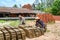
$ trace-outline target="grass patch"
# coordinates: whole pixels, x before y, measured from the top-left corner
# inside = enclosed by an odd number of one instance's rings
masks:
[[[19,20],[15,20],[17,21],[9,21],[11,26],[18,27],[19,23],[20,23]]]
[[[6,20],[0,20],[0,23],[2,23],[6,22]]]
[[[7,23],[5,22],[10,23],[8,24],[12,26],[19,27],[17,26],[21,23],[20,22],[19,20],[0,20],[0,23]],[[35,21],[33,20],[27,20],[24,22],[29,23],[31,21]]]
[[[20,22],[18,21],[20,20],[0,20],[0,23],[6,23],[6,22],[10,24],[12,26],[18,26]]]

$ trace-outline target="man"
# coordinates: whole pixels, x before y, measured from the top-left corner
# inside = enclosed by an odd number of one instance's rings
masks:
[[[25,18],[23,16],[19,15],[20,24],[23,25],[25,25]]]
[[[36,27],[39,27],[45,31],[46,31],[46,25],[42,20],[41,21],[39,17],[36,17]]]
[[[41,18],[37,17],[36,18],[36,26],[42,28],[44,28],[44,24],[45,25],[43,21],[39,19]]]

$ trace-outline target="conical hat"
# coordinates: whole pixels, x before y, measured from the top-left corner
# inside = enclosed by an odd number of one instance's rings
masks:
[[[41,19],[38,17],[34,18],[37,19]]]

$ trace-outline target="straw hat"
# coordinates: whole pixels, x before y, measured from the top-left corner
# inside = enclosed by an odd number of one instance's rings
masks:
[[[34,18],[37,19],[41,19],[38,17]]]

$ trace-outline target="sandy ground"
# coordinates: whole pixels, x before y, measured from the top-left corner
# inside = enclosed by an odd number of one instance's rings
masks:
[[[47,27],[47,32],[43,35],[39,37],[31,39],[27,38],[26,40],[60,40],[60,21],[56,21],[56,23],[54,24],[48,24]]]

